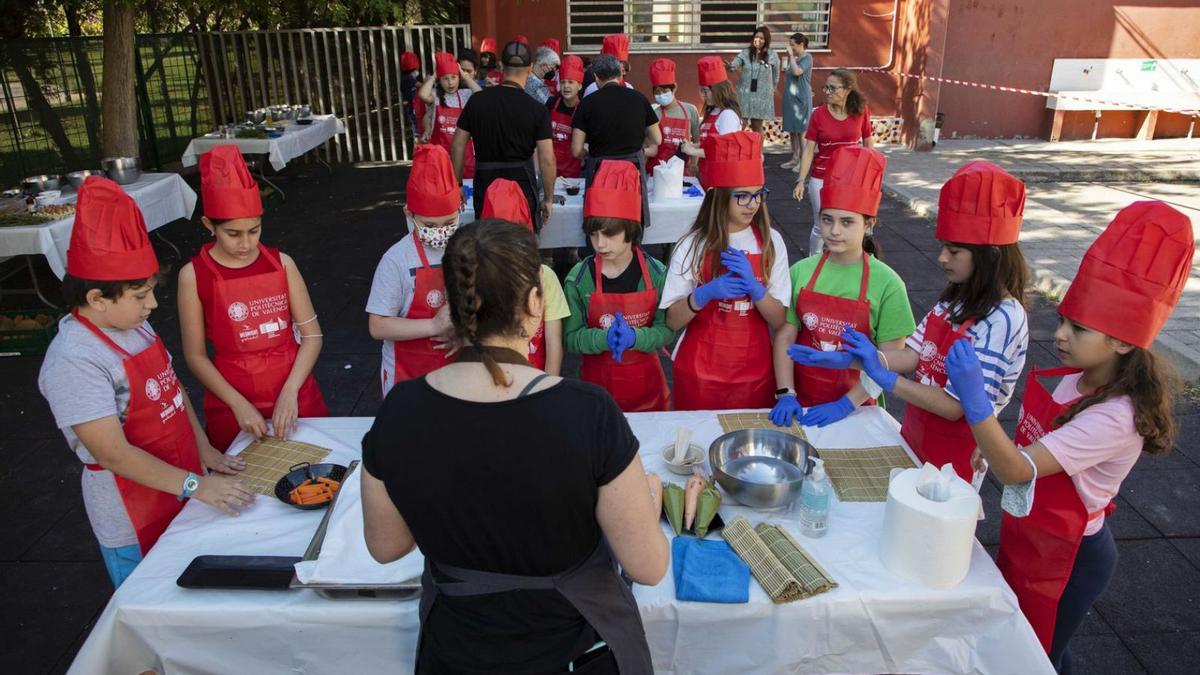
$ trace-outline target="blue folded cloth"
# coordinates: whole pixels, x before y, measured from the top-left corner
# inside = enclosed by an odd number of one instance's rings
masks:
[[[672,566],[677,600],[719,603],[747,603],[749,594],[750,570],[724,540],[704,540],[677,535],[672,542]]]
[[[703,197],[705,192],[698,187],[694,185],[689,185],[683,190],[682,194],[689,197]]]

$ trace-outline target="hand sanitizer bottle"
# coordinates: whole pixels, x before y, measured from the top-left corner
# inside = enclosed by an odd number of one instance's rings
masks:
[[[824,468],[822,458],[812,458],[814,465],[810,475],[803,482],[801,491],[800,530],[806,536],[812,538],[818,538],[826,535],[830,505],[830,495],[832,487]]]

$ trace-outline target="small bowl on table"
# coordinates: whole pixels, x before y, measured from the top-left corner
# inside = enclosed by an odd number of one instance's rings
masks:
[[[689,444],[682,462],[678,463],[673,462],[675,444],[671,442],[662,448],[662,458],[668,469],[675,474],[688,476],[692,475],[695,469],[702,466],[705,458],[705,452],[703,447],[694,443]]]
[[[324,508],[332,502],[332,498],[323,502],[312,504],[298,504],[292,501],[290,494],[295,488],[316,478],[327,478],[341,483],[347,474],[347,466],[329,463],[312,464],[305,462],[293,466],[275,485],[274,494],[281,501],[296,509],[305,510],[312,510]]]

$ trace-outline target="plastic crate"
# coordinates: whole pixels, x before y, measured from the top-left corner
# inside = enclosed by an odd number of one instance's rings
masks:
[[[19,316],[32,319],[39,315],[53,316],[54,320],[47,326],[34,329],[16,329],[0,330],[0,356],[27,355],[43,355],[57,332],[59,319],[66,313],[62,310],[44,309],[0,311],[0,315],[13,319]]]

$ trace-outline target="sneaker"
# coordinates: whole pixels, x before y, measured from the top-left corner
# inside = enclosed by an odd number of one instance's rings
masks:
[[[799,163],[794,159],[783,162],[780,166],[780,168],[787,169],[793,168]]]

